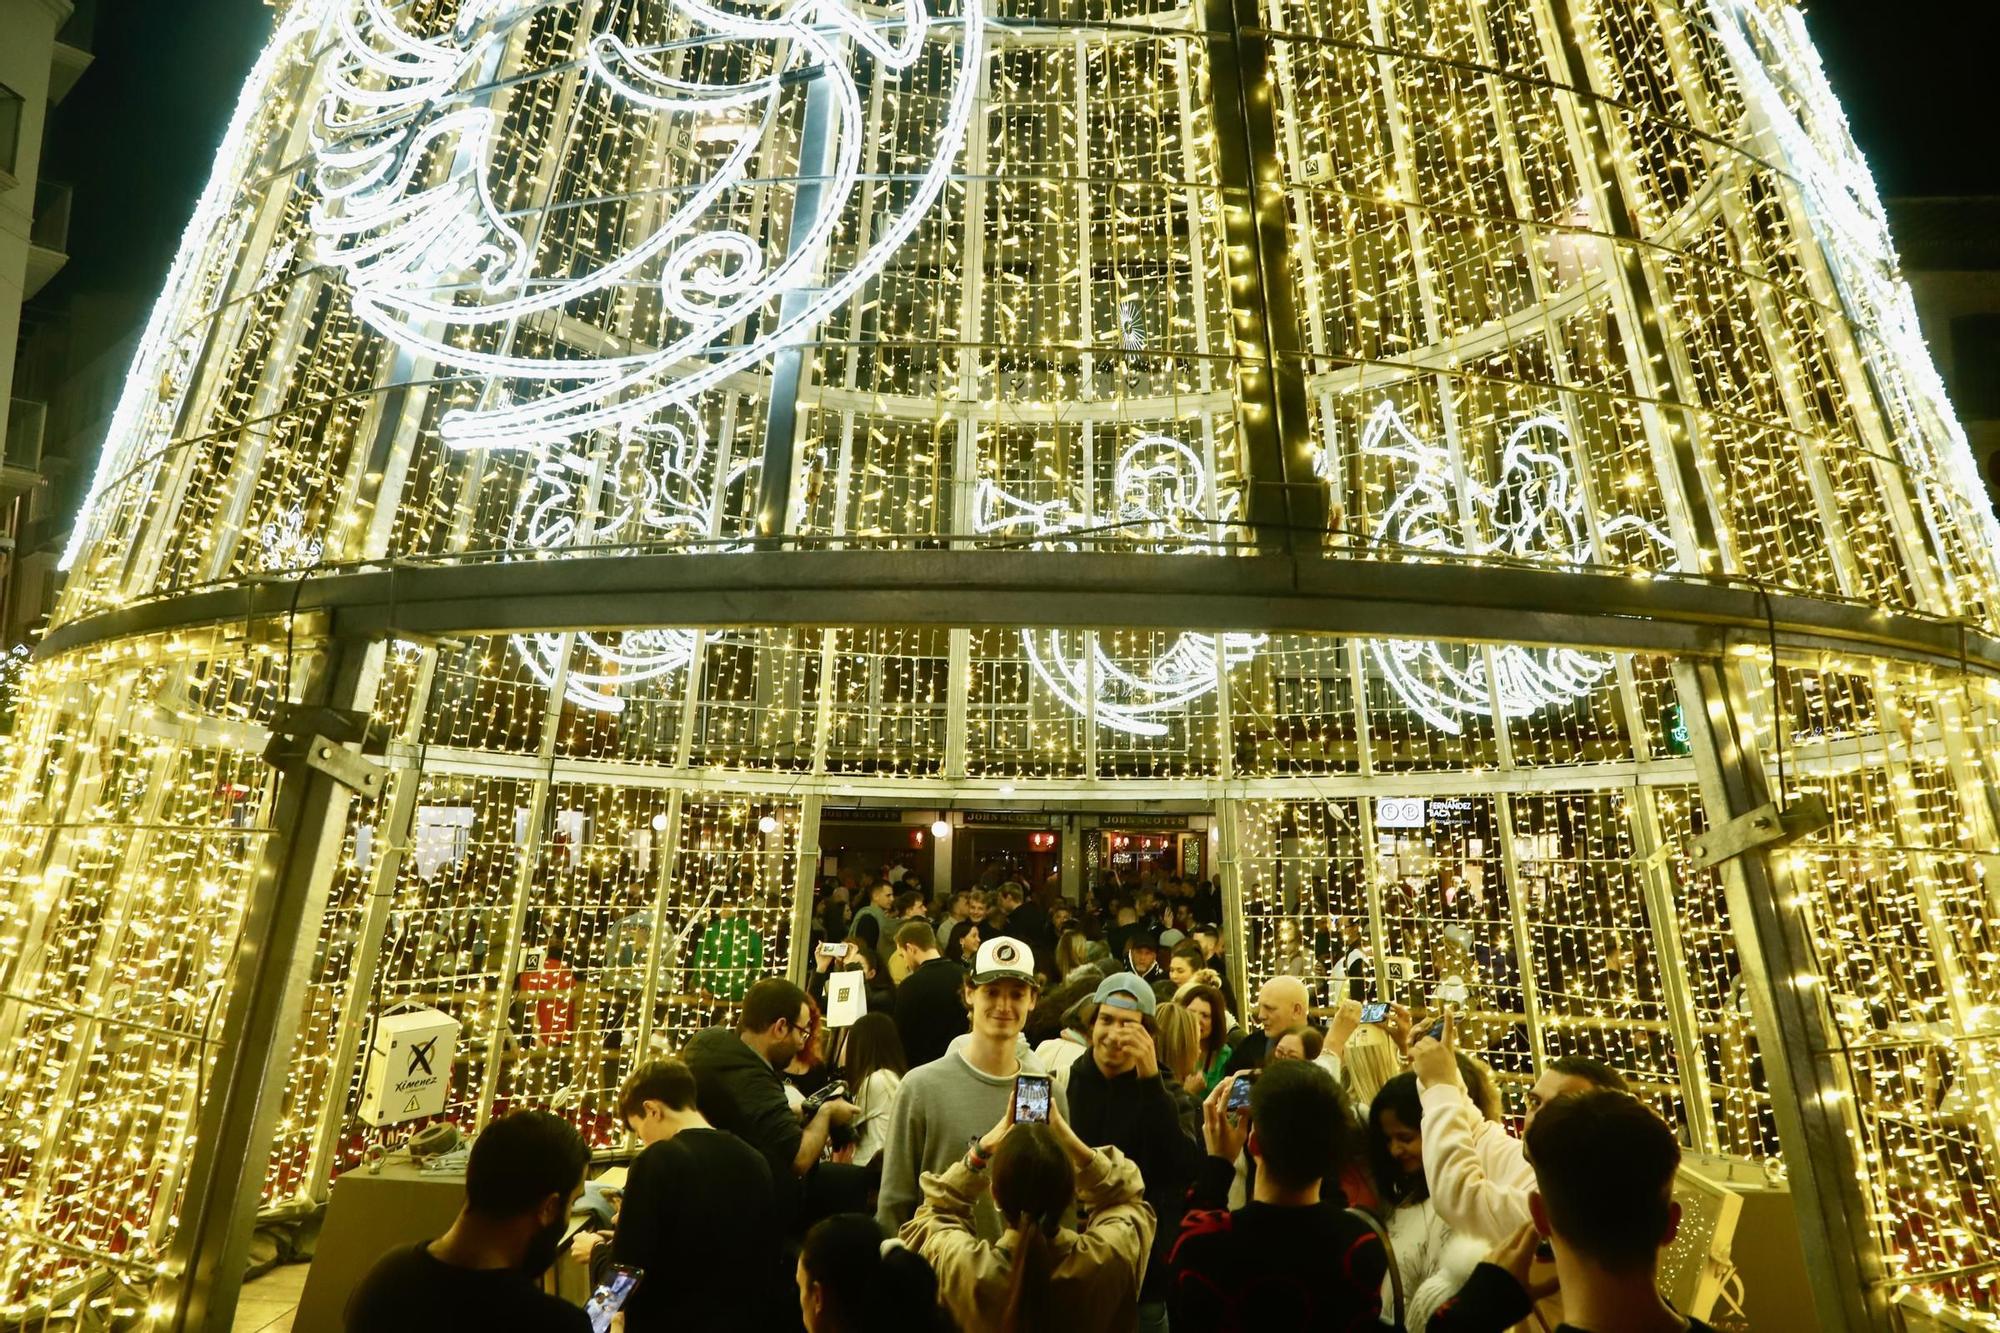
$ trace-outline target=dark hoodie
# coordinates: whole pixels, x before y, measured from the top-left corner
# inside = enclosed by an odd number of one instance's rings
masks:
[[[1133,1071],[1109,1078],[1100,1070],[1093,1055],[1088,1052],[1069,1066],[1068,1107],[1071,1126],[1084,1143],[1093,1147],[1114,1146],[1138,1166],[1145,1186],[1144,1198],[1154,1205],[1159,1222],[1139,1299],[1143,1303],[1167,1300],[1170,1289],[1168,1256],[1178,1235],[1187,1195],[1204,1153],[1186,1133],[1180,1111],[1163,1074],[1143,1080]]]
[[[780,1074],[732,1028],[714,1027],[695,1033],[681,1053],[696,1078],[696,1106],[713,1127],[736,1136],[761,1153],[769,1165],[781,1224],[790,1225],[799,1192],[793,1166],[804,1134],[800,1117],[791,1109]]]

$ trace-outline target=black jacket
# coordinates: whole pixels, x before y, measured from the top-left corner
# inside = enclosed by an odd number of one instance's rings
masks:
[[[732,1028],[712,1027],[694,1034],[681,1054],[695,1075],[697,1107],[710,1124],[745,1141],[765,1158],[770,1170],[780,1223],[789,1227],[797,1203],[798,1187],[793,1165],[803,1138],[803,1123],[790,1106],[780,1074]]]
[[[631,1165],[611,1252],[618,1263],[640,1267],[646,1275],[626,1306],[629,1333],[676,1329],[690,1333],[725,1333],[745,1326],[745,1307],[756,1307],[767,1318],[779,1283],[778,1258],[781,1248],[770,1170],[764,1156],[733,1135],[702,1128],[647,1147]]]
[[[1231,1075],[1260,1068],[1264,1060],[1269,1044],[1269,1038],[1260,1030],[1243,1037],[1234,1047],[1229,1061],[1224,1071]]]
[[[1026,942],[1035,953],[1037,961],[1049,964],[1052,972],[1052,958],[1045,958],[1045,954],[1051,954],[1054,946],[1048,913],[1031,899],[1008,916],[1007,933]]]
[[[940,957],[922,962],[897,988],[894,997],[894,1017],[910,1068],[942,1058],[951,1041],[969,1030],[969,1015],[961,995],[967,974],[962,964]]]
[[[1094,1147],[1115,1146],[1138,1166],[1144,1183],[1144,1197],[1158,1213],[1158,1227],[1140,1296],[1142,1303],[1168,1299],[1168,1255],[1179,1231],[1187,1194],[1204,1153],[1187,1134],[1180,1111],[1163,1074],[1143,1081],[1135,1072],[1107,1078],[1100,1070],[1093,1055],[1088,1052],[1069,1066],[1068,1107],[1071,1126],[1084,1143]]]

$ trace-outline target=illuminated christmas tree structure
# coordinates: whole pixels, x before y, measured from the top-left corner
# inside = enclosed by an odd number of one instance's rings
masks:
[[[1219,878],[1241,986],[1296,967],[1326,1004],[1339,922],[1357,924],[1386,988],[1422,1003],[1447,979],[1466,984],[1465,1044],[1493,1066],[1511,1105],[1547,1058],[1578,1052],[1609,1060],[1699,1153],[1783,1172],[1818,1304],[1796,1327],[1887,1328],[1912,1310],[1991,1320],[2000,1273],[2000,533],[1923,343],[1875,193],[1795,9],[1765,0],[277,0],[274,36],[249,79],[140,347],[73,541],[65,600],[23,683],[8,746],[0,884],[0,1312],[25,1325],[218,1318],[233,1303],[251,1218],[308,1212],[338,1176],[424,1121],[363,1115],[370,1025],[401,1005],[457,1022],[440,1115],[471,1129],[514,1106],[556,1108],[603,1148],[620,1140],[614,1093],[635,1059],[726,1015],[752,975],[800,974],[829,812],[899,809],[917,838],[981,812],[1047,812],[1075,886],[1079,814],[1181,812],[1184,864]]]

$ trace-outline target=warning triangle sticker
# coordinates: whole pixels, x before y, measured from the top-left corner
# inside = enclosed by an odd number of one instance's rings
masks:
[[[412,1094],[404,1108],[404,1114],[421,1113],[421,1100],[418,1095]]]

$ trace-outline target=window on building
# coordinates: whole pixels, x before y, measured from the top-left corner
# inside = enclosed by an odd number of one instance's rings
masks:
[[[2000,313],[1979,313],[1955,317],[1951,324],[1953,382],[1951,387],[1954,404],[1961,418],[1969,420],[2000,420]]]
[[[12,175],[17,168],[20,133],[24,117],[25,102],[22,96],[4,84],[0,84],[0,171]]]

